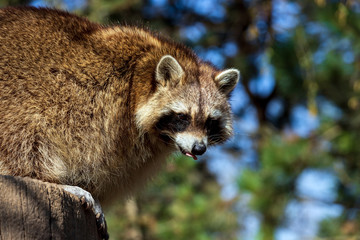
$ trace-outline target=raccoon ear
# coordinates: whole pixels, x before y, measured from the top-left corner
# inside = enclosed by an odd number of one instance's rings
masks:
[[[239,80],[240,74],[240,72],[236,69],[227,69],[229,70],[225,70],[217,75],[215,78],[216,83],[217,83],[220,90],[222,92],[227,95],[231,94],[230,93],[234,88]]]
[[[160,60],[157,66],[156,71],[156,81],[162,85],[162,86],[166,86],[168,83],[176,85],[180,82],[180,80],[184,74],[184,72],[182,68],[176,59],[169,55],[164,55]]]

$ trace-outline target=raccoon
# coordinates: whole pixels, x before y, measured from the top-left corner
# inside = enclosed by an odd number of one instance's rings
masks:
[[[116,193],[121,198],[127,197],[140,187],[164,165],[166,159],[172,152],[177,151],[196,160],[210,146],[224,142],[232,135],[232,116],[228,100],[231,92],[239,80],[239,71],[235,69],[219,70],[210,64],[199,59],[190,49],[167,38],[143,28],[124,26],[104,26],[66,12],[51,9],[26,7],[0,9],[0,174],[29,177],[55,183],[81,187],[104,203]]]

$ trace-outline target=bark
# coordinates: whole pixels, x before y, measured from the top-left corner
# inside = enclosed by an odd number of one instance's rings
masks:
[[[0,240],[9,240],[13,239],[20,240],[36,240],[59,239],[96,240],[100,239],[97,229],[95,216],[92,210],[87,210],[82,206],[79,198],[62,190],[60,186],[55,184],[42,182],[34,179],[0,175]]]

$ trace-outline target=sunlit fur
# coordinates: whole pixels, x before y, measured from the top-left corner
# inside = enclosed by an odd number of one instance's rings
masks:
[[[196,138],[207,138],[205,127],[207,117],[212,116],[221,119],[222,134],[214,137],[210,145],[227,140],[232,133],[231,114],[228,99],[229,93],[236,84],[238,77],[238,70],[232,70],[225,74],[206,63],[200,61],[193,52],[185,47],[143,29],[123,26],[105,27],[64,12],[46,9],[24,8],[7,8],[0,11],[0,174],[27,176],[51,182],[79,186],[89,191],[101,200],[105,200],[117,193],[122,197],[127,196],[161,168],[167,156],[179,147],[175,138],[189,140],[188,136],[180,138],[178,134],[187,134]],[[156,125],[160,118],[171,111],[188,113],[191,117],[191,124],[181,133],[159,131]],[[181,66],[169,82],[165,73],[163,81],[155,73],[158,65],[163,56],[171,56]],[[182,75],[178,80],[176,74]]]

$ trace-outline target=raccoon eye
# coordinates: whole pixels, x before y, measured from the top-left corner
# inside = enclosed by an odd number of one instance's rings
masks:
[[[180,132],[185,130],[190,124],[190,116],[186,114],[172,112],[172,113],[169,114],[164,116],[157,122],[156,127],[158,129],[163,131]]]
[[[206,121],[205,126],[206,124],[206,129],[209,130],[210,130],[216,126],[217,124],[218,126],[219,120],[215,119],[213,119],[209,117]]]
[[[187,114],[179,113],[177,115],[178,119],[184,121],[188,121],[189,120],[189,116]]]
[[[209,117],[206,121],[205,125],[207,132],[209,139],[210,137],[210,142],[212,138],[216,138],[216,136],[220,134],[221,130],[221,124],[220,120],[216,119],[213,119]]]

